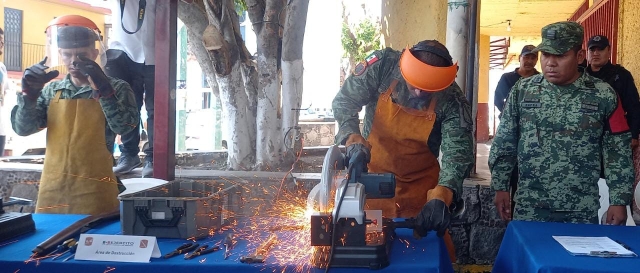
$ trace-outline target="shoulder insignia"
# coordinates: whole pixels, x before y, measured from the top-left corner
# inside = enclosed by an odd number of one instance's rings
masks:
[[[542,83],[542,82],[544,78],[543,76],[536,75],[534,79],[532,81],[536,83]]]
[[[366,61],[362,61],[355,66],[354,70],[354,74],[355,76],[359,76],[363,74],[366,70],[367,66],[368,66]]]
[[[595,83],[592,81],[585,81],[584,83],[585,87],[590,88],[595,88]]]
[[[378,61],[379,60],[378,56],[374,53],[372,53],[367,57],[365,59],[366,64],[369,65],[370,65]]]

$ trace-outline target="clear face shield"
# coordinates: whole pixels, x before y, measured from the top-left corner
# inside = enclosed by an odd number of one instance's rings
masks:
[[[73,76],[80,76],[79,71],[74,68],[74,62],[79,62],[83,57],[94,61],[104,69],[106,62],[106,49],[102,41],[102,37],[98,31],[84,26],[54,25],[48,27],[46,31],[47,41],[46,47],[47,65],[53,70],[58,70],[62,74],[70,73]]]

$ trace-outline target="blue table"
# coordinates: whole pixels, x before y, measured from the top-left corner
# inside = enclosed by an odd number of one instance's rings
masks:
[[[640,227],[624,226],[613,226],[582,224],[572,224],[514,221],[509,224],[492,271],[496,273],[509,272],[564,272],[601,273],[626,272],[640,272],[640,257],[626,258],[606,258],[582,256],[573,256],[562,247],[552,236],[567,236],[608,237],[627,245],[635,254],[640,254]]]
[[[130,272],[174,273],[181,272],[195,273],[200,272],[254,272],[258,273],[283,272],[283,266],[274,264],[272,258],[268,258],[266,264],[244,264],[239,262],[239,257],[249,254],[245,241],[241,239],[233,250],[233,255],[227,260],[223,260],[223,251],[219,251],[190,260],[185,260],[180,256],[169,259],[158,259],[152,258],[150,263],[127,263],[80,261],[70,260],[62,263],[63,258],[41,260],[38,264],[34,262],[25,263],[29,258],[34,247],[54,234],[84,216],[80,215],[56,215],[34,214],[33,218],[36,223],[37,232],[5,242],[0,242],[0,272],[17,272],[21,273],[36,272],[59,273],[80,272],[87,273],[94,272],[98,273],[109,272],[117,273]],[[409,245],[397,240],[394,242],[390,259],[392,264],[378,272],[454,272],[443,241],[432,234],[421,240],[413,239],[411,230],[402,230],[398,229],[398,239],[410,241]],[[159,239],[159,247],[163,255],[173,250],[186,241],[177,239]],[[87,232],[101,234],[120,234],[120,223],[116,222]],[[331,268],[329,272],[374,272],[368,269]],[[217,235],[209,239],[202,242],[217,242],[223,239],[225,235]],[[295,265],[285,266],[287,272],[296,272]],[[318,269],[312,269],[303,271],[324,272]]]

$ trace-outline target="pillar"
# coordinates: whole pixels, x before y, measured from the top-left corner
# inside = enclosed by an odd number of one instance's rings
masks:
[[[477,124],[476,141],[481,143],[489,140],[489,86],[489,77],[490,37],[487,35],[480,35],[479,42],[479,69],[478,67],[479,75],[479,83],[477,88],[478,92],[478,99],[476,123]]]
[[[448,7],[446,31],[446,45],[452,57],[454,63],[457,62],[459,67],[458,73],[455,81],[466,94],[467,90],[465,90],[466,84],[466,79],[468,48],[469,22],[469,0],[448,0]]]

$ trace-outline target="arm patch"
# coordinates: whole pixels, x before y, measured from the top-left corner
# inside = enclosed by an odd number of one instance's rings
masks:
[[[355,66],[354,70],[354,74],[355,76],[359,76],[363,74],[365,72],[368,65],[367,64],[365,61],[362,61]]]
[[[629,127],[626,119],[624,110],[622,107],[621,101],[619,97],[618,96],[617,102],[617,106],[616,108],[609,118],[608,122],[609,124],[610,131],[612,134],[616,134],[625,132],[629,131]]]

